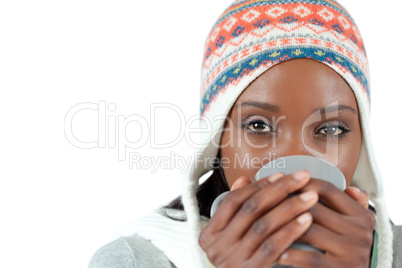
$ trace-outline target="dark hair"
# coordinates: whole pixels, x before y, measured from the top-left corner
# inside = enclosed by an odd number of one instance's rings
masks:
[[[210,210],[213,202],[217,196],[226,191],[230,190],[225,177],[220,159],[220,151],[219,149],[217,160],[214,164],[214,168],[212,173],[209,178],[205,181],[197,188],[196,195],[200,215],[205,217],[210,218]],[[173,209],[184,210],[184,208],[181,199],[181,195],[167,205],[162,207],[163,208],[169,208]],[[167,217],[172,218],[172,217],[163,212],[162,208],[162,213]]]

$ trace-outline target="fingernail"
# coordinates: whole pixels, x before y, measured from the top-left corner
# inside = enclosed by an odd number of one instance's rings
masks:
[[[233,189],[239,184],[239,180],[236,180],[232,185],[231,189]]]
[[[306,202],[311,200],[319,198],[318,197],[317,192],[313,191],[309,191],[305,192],[299,195],[300,199]]]
[[[280,260],[283,260],[288,258],[288,254],[286,253],[285,253],[280,256]]]
[[[246,181],[247,183],[249,182],[247,178],[245,177],[241,177],[237,179],[233,184],[231,188],[232,189],[239,185],[240,183]]]
[[[268,181],[271,182],[271,183],[276,181],[283,176],[284,176],[284,173],[283,172],[279,172],[279,173],[274,174],[268,177]]]
[[[302,170],[298,171],[292,174],[293,178],[296,180],[301,181],[309,177],[310,175],[308,171],[306,170]]]
[[[312,216],[308,213],[306,213],[302,215],[297,218],[298,223],[303,225],[311,221],[312,220]]]
[[[360,192],[360,189],[356,187],[352,186],[348,186],[351,188],[355,191],[358,192]]]

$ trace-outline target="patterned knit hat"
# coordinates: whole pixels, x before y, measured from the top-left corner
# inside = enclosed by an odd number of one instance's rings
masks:
[[[363,41],[355,22],[347,11],[337,2],[330,0],[237,0],[223,13],[212,28],[206,40],[201,75],[201,102],[200,106],[201,120],[201,129],[209,126],[210,132],[200,133],[200,140],[203,146],[196,150],[196,158],[188,170],[182,194],[184,207],[188,218],[189,230],[193,244],[195,257],[202,263],[203,253],[198,244],[198,237],[200,230],[200,219],[195,192],[199,184],[199,178],[213,167],[205,164],[205,159],[217,157],[224,121],[216,120],[217,116],[227,116],[231,108],[245,88],[261,74],[274,65],[294,58],[308,58],[324,63],[343,77],[353,91],[358,104],[362,134],[362,148],[352,184],[367,191],[377,210],[378,254],[377,267],[392,267],[392,233],[384,199],[381,178],[374,156],[369,130],[370,88],[369,68]]]

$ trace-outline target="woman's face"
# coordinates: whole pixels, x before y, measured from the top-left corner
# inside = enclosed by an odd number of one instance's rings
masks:
[[[352,90],[344,79],[332,69],[324,64],[317,61],[306,59],[295,59],[283,62],[270,68],[256,79],[243,91],[230,111],[228,119],[225,124],[221,140],[221,156],[224,173],[230,188],[239,176],[247,176],[251,181],[261,166],[276,158],[293,155],[310,155],[322,158],[335,165],[344,173],[347,185],[350,185],[359,158],[361,146],[361,133],[357,103]]]

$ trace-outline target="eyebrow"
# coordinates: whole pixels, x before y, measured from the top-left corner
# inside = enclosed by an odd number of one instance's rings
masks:
[[[253,101],[248,101],[244,102],[241,102],[235,105],[234,109],[240,108],[241,107],[250,106],[267,110],[277,113],[280,111],[280,108],[276,105],[268,103]]]
[[[280,108],[276,105],[268,103],[261,102],[255,101],[247,101],[245,102],[241,102],[235,105],[234,109],[236,109],[242,107],[249,106],[271,111],[276,113],[280,112]],[[357,115],[357,111],[353,108],[351,106],[345,105],[333,105],[335,106],[322,107],[314,110],[313,113],[317,111],[320,111],[321,116],[322,115],[326,113],[337,111],[349,111]]]
[[[358,114],[356,110],[350,106],[346,105],[333,105],[335,106],[322,107],[314,110],[313,113],[317,111],[320,111],[320,114],[323,115],[323,114],[331,112],[344,110],[345,111],[349,111],[357,115]]]

